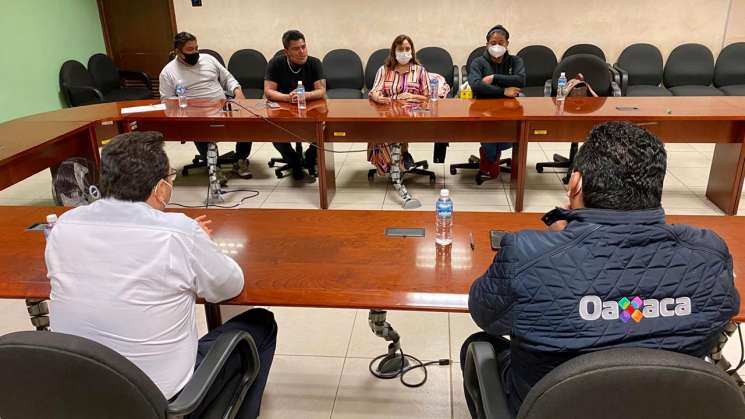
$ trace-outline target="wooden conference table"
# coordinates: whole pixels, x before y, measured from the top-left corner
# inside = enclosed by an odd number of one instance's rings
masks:
[[[192,100],[186,109],[179,108],[175,101],[166,101],[164,110],[122,114],[122,108],[160,103],[156,100],[113,103],[66,109],[34,115],[0,124],[0,188],[4,188],[47,167],[53,167],[65,158],[80,155],[97,158],[96,141],[118,132],[135,129],[162,131],[167,140],[261,141],[297,141],[298,137],[314,142],[324,150],[318,156],[320,208],[328,208],[336,191],[334,147],[338,143],[367,141],[372,142],[511,142],[514,146],[510,191],[516,211],[522,211],[526,184],[528,142],[580,141],[594,125],[611,120],[628,120],[645,127],[667,142],[705,142],[716,143],[706,196],[728,215],[736,214],[745,175],[745,97],[616,97],[610,98],[569,98],[562,104],[551,98],[530,98],[483,100],[446,99],[418,106],[407,104],[378,105],[367,100],[333,99],[311,102],[302,114],[289,104],[281,104],[278,109],[267,109],[263,100],[239,101],[246,109],[233,105],[233,111],[223,111],[223,101]]]
[[[224,304],[271,306],[291,306],[467,312],[468,292],[473,281],[485,272],[494,257],[489,240],[489,229],[515,231],[531,228],[543,228],[539,214],[523,213],[458,213],[455,218],[454,241],[451,251],[438,254],[434,241],[434,220],[431,212],[245,209],[226,210],[183,210],[191,217],[206,213],[213,221],[214,240],[240,264],[245,274],[245,288],[240,295]],[[24,232],[25,227],[43,220],[48,213],[61,213],[66,209],[58,207],[0,207],[0,274],[0,298],[47,298],[50,291],[44,260],[44,236],[39,232]],[[668,216],[669,223],[687,223],[715,231],[726,241],[733,257],[737,288],[742,294],[745,284],[745,217],[715,216]],[[384,235],[385,227],[419,227],[427,229],[424,238],[391,238]],[[741,305],[736,320],[745,322],[745,298],[741,298]],[[474,250],[469,245],[469,232],[474,236]]]

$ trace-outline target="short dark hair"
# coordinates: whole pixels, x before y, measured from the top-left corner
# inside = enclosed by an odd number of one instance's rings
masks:
[[[585,207],[619,210],[639,210],[660,208],[666,167],[666,151],[661,141],[648,131],[628,122],[609,122],[597,126],[591,131],[576,157],[574,168],[582,174],[582,189]]]
[[[101,192],[103,197],[135,202],[146,201],[159,181],[167,177],[169,173],[169,161],[164,149],[163,134],[154,131],[142,132],[136,131],[115,136],[102,150],[101,159]]]
[[[304,35],[298,30],[288,30],[283,34],[282,39],[283,48],[287,49],[291,41],[301,40],[305,41]]]
[[[487,33],[486,36],[486,41],[488,42],[492,36],[496,33],[500,33],[504,36],[506,40],[509,40],[509,33],[505,27],[500,24],[498,24],[490,29]]]
[[[179,32],[174,39],[174,49],[179,50],[183,48],[186,43],[192,41],[196,41],[197,39],[193,34],[186,32]]]

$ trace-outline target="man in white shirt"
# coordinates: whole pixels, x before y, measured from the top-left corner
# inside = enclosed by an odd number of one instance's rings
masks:
[[[252,309],[232,319],[198,341],[195,302],[198,297],[210,302],[218,302],[237,296],[244,287],[243,272],[235,261],[221,252],[210,236],[209,221],[203,216],[192,220],[183,214],[163,212],[170,199],[176,171],[171,169],[163,145],[162,134],[154,132],[133,132],[116,136],[102,151],[101,191],[103,198],[89,205],[72,209],[61,216],[49,235],[45,255],[51,287],[50,318],[52,330],[84,337],[110,347],[129,359],[149,376],[168,400],[177,395],[188,381],[216,338],[224,331],[238,329],[248,331],[255,341],[261,360],[259,375],[247,395],[238,417],[253,418],[257,415],[275,349],[277,327],[271,312],[261,309]],[[222,374],[231,375],[227,366]]]
[[[238,99],[245,99],[240,84],[222,64],[209,54],[200,54],[196,37],[188,32],[180,32],[175,36],[174,43],[173,58],[162,70],[159,77],[159,90],[161,99],[177,98],[176,87],[180,79],[186,89],[185,95],[187,98],[204,99],[224,99],[227,93]],[[236,161],[233,168],[234,172],[243,178],[248,179],[252,177],[249,167],[248,158],[250,154],[252,143],[238,141],[235,150]],[[208,142],[196,142],[195,144],[201,156],[205,158],[207,152]]]

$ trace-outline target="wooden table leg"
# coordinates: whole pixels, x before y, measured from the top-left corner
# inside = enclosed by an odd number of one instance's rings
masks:
[[[204,305],[207,323],[208,329],[209,331],[213,330],[218,327],[222,324],[220,305],[211,303],[205,303]]]
[[[325,125],[322,123],[318,123],[316,129],[316,140],[320,149],[318,155],[318,176],[320,200],[320,207],[323,209],[328,209],[330,204],[334,197],[336,191],[335,168],[335,161],[333,143],[324,141],[325,137]]]
[[[528,142],[527,137],[527,122],[522,122],[520,126],[520,133],[518,142],[514,144],[512,154],[512,170],[510,186],[510,193],[515,212],[522,212],[524,204],[524,196],[526,179]]]
[[[714,151],[706,193],[706,197],[720,208],[724,212],[728,215],[736,215],[738,210],[739,203],[743,186],[743,178],[745,175],[745,148],[741,142],[737,144],[717,144]]]

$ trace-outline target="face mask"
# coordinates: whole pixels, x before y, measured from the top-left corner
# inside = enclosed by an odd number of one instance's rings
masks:
[[[411,52],[398,52],[397,50],[396,55],[396,60],[397,60],[399,64],[403,65],[408,64],[411,60],[412,56]]]
[[[499,58],[503,56],[507,50],[504,46],[498,45],[490,45],[488,49],[490,55],[495,58]]]
[[[188,54],[184,54],[184,60],[187,64],[192,65],[194,65],[198,62],[199,58],[199,52],[194,52],[196,53]]]
[[[168,201],[164,201],[160,199],[156,192],[156,198],[163,206],[165,210],[166,206],[167,207],[170,202],[170,198],[172,194],[173,185],[162,179],[159,183],[161,182],[167,185],[171,190]],[[156,185],[156,190],[157,192],[157,186],[159,185]]]

